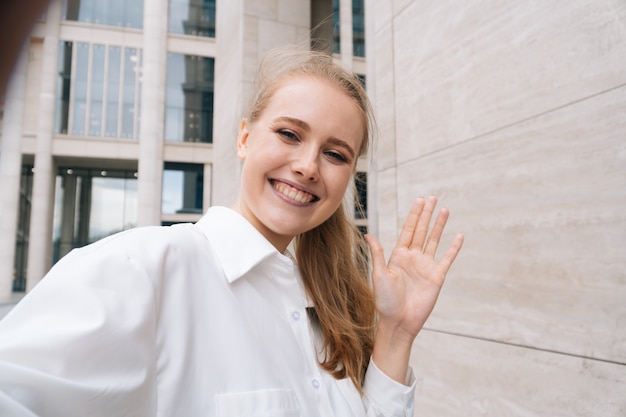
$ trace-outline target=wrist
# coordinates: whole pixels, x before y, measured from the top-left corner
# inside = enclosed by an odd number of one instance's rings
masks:
[[[405,383],[406,373],[408,369],[410,354],[415,336],[404,331],[397,326],[388,323],[383,320],[378,323],[373,347],[372,358],[378,368],[391,378],[401,383]]]
[[[401,349],[402,347],[410,349],[417,335],[408,332],[399,325],[398,324],[381,318],[377,323],[375,340],[379,340],[382,342],[388,343]]]

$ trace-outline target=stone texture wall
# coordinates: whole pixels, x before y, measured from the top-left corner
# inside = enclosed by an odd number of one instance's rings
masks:
[[[375,102],[381,136],[374,167],[376,206],[371,219],[389,253],[413,198],[433,193],[452,211],[445,245],[458,230],[466,233],[466,245],[449,276],[436,309],[415,343],[412,362],[418,378],[416,416],[626,416],[626,166],[626,3],[620,0],[496,1],[463,2],[398,0],[382,2],[371,0],[367,3],[368,23],[368,80]]]

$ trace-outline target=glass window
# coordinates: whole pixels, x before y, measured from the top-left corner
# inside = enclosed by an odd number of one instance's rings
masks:
[[[65,134],[68,132],[68,122],[70,103],[71,70],[72,62],[72,42],[61,41],[59,44],[58,57],[58,75],[56,87],[55,127],[55,132]]]
[[[89,135],[94,136],[101,136],[102,124],[103,99],[104,87],[104,73],[105,49],[104,45],[94,44],[92,50],[92,63],[91,84],[89,112]]]
[[[57,175],[56,182],[53,234],[53,261],[57,261],[74,248],[83,246],[120,231],[128,229],[136,226],[138,214],[137,185],[136,172],[123,170],[87,169],[64,167],[60,167]]]
[[[332,52],[338,54],[341,52],[340,45],[340,19],[339,4],[339,0],[332,0],[332,15],[333,37],[333,45]]]
[[[85,135],[85,123],[87,96],[88,76],[89,44],[78,42],[76,50],[76,59],[74,83],[72,102],[73,113],[72,118],[72,126],[71,133],[75,135]]]
[[[365,33],[364,0],[352,0],[352,11],[353,33],[353,56],[361,57],[365,57]]]
[[[120,97],[121,78],[120,76],[121,54],[121,48],[118,46],[109,46],[108,51],[107,81],[106,94],[106,106],[105,110],[106,114],[105,129],[105,136],[110,137],[118,137],[118,120]]]
[[[213,101],[214,59],[210,58],[172,53],[168,53],[166,91],[165,130],[165,139],[169,141],[199,142],[212,143],[212,137]]]
[[[175,33],[207,37],[215,37],[215,0],[170,0],[169,15],[169,32]]]
[[[112,137],[135,138],[139,135],[140,92],[139,72],[141,65],[141,49],[83,43],[74,43],[66,41],[60,43],[55,115],[55,132],[65,134]]]
[[[137,78],[136,76],[140,67],[139,51],[135,48],[126,48],[124,52],[124,68],[123,72],[124,76],[122,99],[122,116],[121,137],[128,138],[136,137],[135,132],[135,124],[138,120],[135,105],[138,98],[136,87]]]
[[[110,175],[108,171],[101,171],[99,176],[93,176],[91,184],[91,203],[89,219],[89,242],[94,242],[102,238],[126,229],[130,229],[136,225],[138,208],[137,195],[137,180],[133,178],[127,178],[125,174]]]
[[[204,168],[202,164],[169,163],[167,161],[164,165],[163,177],[162,210],[162,214],[191,213],[202,213],[203,206]]]
[[[33,178],[33,165],[22,165],[20,185],[19,208],[15,251],[14,266],[15,273],[13,283],[13,291],[18,292],[24,292],[26,289],[26,280],[30,222]]]
[[[356,189],[355,202],[355,219],[367,219],[367,172],[357,172],[355,176],[355,185]]]
[[[122,27],[141,29],[143,22],[143,0],[65,0],[64,11],[65,19],[82,22]]]
[[[356,74],[357,78],[358,78],[361,85],[365,90],[366,88],[366,76],[363,74]]]

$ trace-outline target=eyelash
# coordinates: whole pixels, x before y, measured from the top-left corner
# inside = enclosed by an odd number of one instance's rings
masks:
[[[334,151],[326,151],[325,154],[334,159],[341,162],[345,163],[347,162],[347,158],[345,156],[338,152]]]
[[[301,141],[297,134],[289,130],[283,129],[278,129],[276,132],[282,137],[290,141]],[[323,153],[335,161],[343,163],[347,163],[348,159],[344,155],[336,151],[330,150]]]
[[[288,140],[299,141],[300,139],[294,132],[287,130],[285,130],[282,129],[277,131],[277,133],[283,137],[287,138]]]

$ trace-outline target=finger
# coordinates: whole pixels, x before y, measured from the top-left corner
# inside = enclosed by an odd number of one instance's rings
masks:
[[[464,240],[464,234],[460,233],[456,235],[456,236],[451,245],[446,252],[439,263],[438,267],[444,275],[448,272],[452,264],[456,258],[462,247]]]
[[[381,244],[377,238],[372,235],[366,234],[365,238],[370,248],[371,257],[372,263],[372,274],[373,278],[378,277],[384,276],[386,267],[385,259],[384,254],[384,250]]]
[[[434,257],[438,247],[441,237],[449,216],[449,211],[447,208],[443,208],[439,213],[436,219],[435,223],[431,232],[426,242],[424,249],[424,254],[428,256]]]
[[[408,247],[411,245],[417,224],[424,207],[425,203],[425,199],[423,197],[419,197],[413,204],[406,219],[400,234],[397,242],[397,246],[402,247]]]
[[[437,201],[436,196],[431,195],[426,201],[423,209],[419,217],[411,243],[409,246],[411,248],[417,248],[421,250],[423,249],[425,240],[429,229],[430,225],[431,218],[435,208]]]

